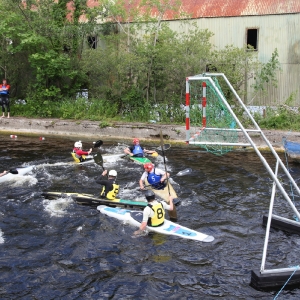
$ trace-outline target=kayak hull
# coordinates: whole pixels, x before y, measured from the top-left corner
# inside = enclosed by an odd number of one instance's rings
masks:
[[[14,179],[18,178],[18,176],[22,176],[27,174],[28,173],[32,171],[35,166],[28,166],[24,167],[21,167],[14,169],[17,170],[18,174],[14,174],[10,173],[10,172],[5,175],[0,177],[0,183],[8,181]]]
[[[152,188],[152,187],[148,182],[146,178],[145,182],[147,189],[152,190],[155,194],[156,195],[161,198],[167,202],[169,202],[169,191],[170,189],[170,194],[174,199],[178,197],[172,185],[171,185],[169,181],[167,186],[163,189],[159,190]]]
[[[188,228],[173,222],[165,219],[164,224],[160,226],[156,227],[146,226],[147,230],[150,231],[170,235],[174,235],[182,238],[205,242],[212,242],[214,239],[214,237]],[[111,217],[115,218],[133,226],[139,227],[141,223],[142,219],[142,212],[138,211],[131,211],[126,209],[109,207],[104,205],[97,206],[97,208],[101,213]]]
[[[90,194],[71,193],[51,192],[43,192],[41,195],[50,200],[65,197],[71,197],[77,204],[89,206],[94,207],[96,207],[100,205],[105,205],[113,207],[120,207],[127,208],[142,209],[146,207],[148,203],[145,201],[137,201],[122,199],[109,200],[101,198],[95,197],[94,195]]]
[[[140,157],[128,156],[130,160],[131,160],[139,164],[143,165],[147,163],[152,163],[151,160],[145,157]]]
[[[103,154],[102,156],[104,164],[105,163],[112,162],[118,160],[118,159],[123,157],[127,155],[123,153],[119,153],[121,154]],[[88,158],[91,156],[88,156],[86,161],[77,163],[78,162],[72,162],[72,164],[84,165],[88,164],[95,163],[94,158],[93,160],[92,155],[90,159]]]
[[[44,197],[51,200],[66,197],[71,197],[77,204],[89,206],[94,207],[96,207],[100,205],[105,205],[113,207],[118,207],[138,209],[142,209],[146,207],[148,203],[145,201],[138,201],[122,199],[109,200],[97,197],[91,194],[77,193],[72,193],[52,192],[43,192],[42,195]],[[176,205],[180,205],[180,201],[174,201],[175,206]]]

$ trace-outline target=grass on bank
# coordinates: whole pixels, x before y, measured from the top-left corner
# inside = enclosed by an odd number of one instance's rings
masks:
[[[146,102],[140,102],[120,107],[115,103],[105,100],[79,98],[75,100],[63,100],[59,102],[47,101],[38,101],[28,100],[24,105],[25,101],[12,103],[11,111],[13,116],[19,116],[31,118],[55,118],[66,119],[83,120],[100,121],[101,127],[109,126],[109,122],[115,121],[126,122],[148,122],[170,124],[185,124],[185,113],[182,104],[176,102],[171,105],[166,103],[162,103],[154,106]],[[254,113],[254,118],[262,130],[264,129],[300,131],[300,111],[287,105],[282,105],[276,108],[266,107],[263,115],[259,113]],[[250,121],[243,113],[235,112],[243,124],[250,125]]]

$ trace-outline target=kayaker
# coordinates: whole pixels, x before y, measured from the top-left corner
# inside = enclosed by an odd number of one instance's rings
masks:
[[[129,147],[125,149],[124,150],[125,153],[131,156],[138,157],[144,157],[144,153],[151,154],[157,153],[156,151],[148,150],[144,148],[140,145],[140,142],[138,138],[134,138],[133,141],[133,146]]]
[[[158,189],[163,189],[166,185],[164,182],[166,179],[168,175],[169,178],[170,174],[165,172],[165,171],[155,167],[152,163],[145,163],[144,166],[145,171],[142,175],[139,181],[140,188],[143,190],[145,188],[144,184],[145,184],[146,177],[148,182],[153,188]]]
[[[91,147],[89,151],[83,151],[82,148],[82,142],[80,141],[76,141],[74,145],[73,152],[71,153],[73,158],[75,161],[76,162],[82,162],[86,160],[86,156],[91,154],[92,150],[92,148]]]
[[[100,196],[101,198],[105,198],[109,200],[114,200],[116,197],[119,191],[119,185],[114,182],[116,182],[117,172],[114,170],[110,170],[108,173],[108,177],[106,176],[107,174],[107,170],[105,170],[101,173],[103,174],[96,180],[96,183],[103,185],[102,192],[101,190]]]
[[[148,205],[144,208],[143,213],[143,219],[139,229],[133,233],[136,234],[134,235],[140,234],[145,230],[147,225],[149,226],[156,227],[160,226],[164,223],[165,217],[165,210],[173,211],[173,197],[169,195],[169,204],[163,201],[161,202],[155,200],[155,195],[151,190],[147,190],[149,191],[146,191],[145,196],[148,202]]]

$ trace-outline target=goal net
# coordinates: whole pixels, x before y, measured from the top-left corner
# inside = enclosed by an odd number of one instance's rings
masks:
[[[214,85],[209,80],[197,79],[197,76],[192,77],[188,77],[186,94],[187,104],[187,127],[192,126],[189,135],[188,143],[199,146],[216,155],[222,155],[232,150],[234,146],[231,144],[238,142],[238,132],[236,129],[236,123],[234,118],[222,99],[221,94],[225,100],[226,99],[216,77],[211,77]]]

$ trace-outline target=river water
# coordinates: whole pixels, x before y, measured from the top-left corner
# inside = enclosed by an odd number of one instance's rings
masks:
[[[27,176],[3,183],[0,187],[0,231],[0,252],[1,258],[0,299],[221,299],[273,299],[281,288],[271,291],[257,291],[250,286],[251,270],[260,270],[265,232],[261,218],[268,213],[272,184],[267,172],[255,153],[242,151],[229,153],[220,157],[204,152],[199,148],[181,148],[171,147],[166,153],[168,170],[172,173],[173,186],[181,200],[181,205],[177,207],[178,223],[216,237],[211,244],[157,234],[150,234],[144,237],[132,238],[132,232],[137,229],[100,214],[96,209],[76,204],[72,199],[66,198],[47,200],[40,194],[44,191],[79,192],[98,194],[101,188],[93,181],[103,170],[96,164],[81,166],[54,163],[71,161],[70,154],[74,141],[69,138],[50,138],[40,141],[38,137],[20,136],[15,140],[6,135],[0,135],[1,171],[23,165],[36,165],[34,171]],[[271,229],[266,268],[278,268],[298,265],[300,237],[296,234]],[[124,159],[104,164],[105,168],[118,170],[118,181],[121,185],[119,196],[124,199],[143,200],[143,194],[138,188],[138,181],[143,171],[141,166]],[[279,193],[276,198],[274,213],[292,218],[293,214]],[[300,299],[300,289],[282,290],[277,299]],[[102,148],[103,153],[119,153],[121,149],[114,141],[104,141]],[[300,165],[288,163],[295,180],[300,180]],[[176,177],[177,172],[192,167],[193,173],[186,176]],[[264,154],[273,170],[276,164],[270,154]],[[83,140],[84,148],[90,148],[93,140]],[[163,168],[163,161],[160,156],[155,162],[157,166]],[[286,180],[280,171],[281,181]]]

